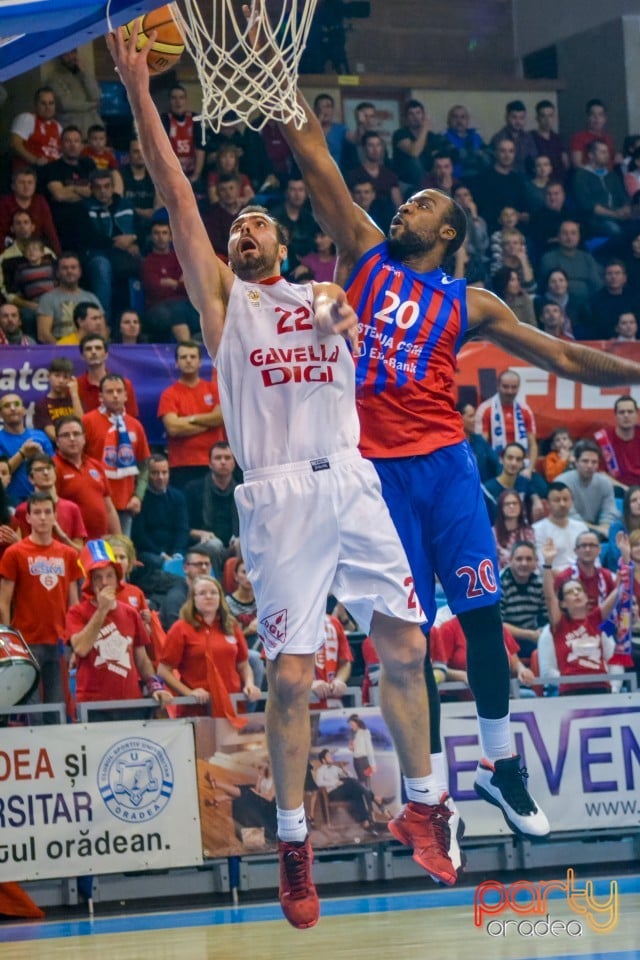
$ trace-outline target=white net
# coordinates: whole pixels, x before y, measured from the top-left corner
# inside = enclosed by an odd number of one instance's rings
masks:
[[[216,131],[225,123],[237,118],[258,131],[271,119],[286,123],[292,121],[299,127],[304,123],[304,112],[297,102],[296,89],[299,63],[306,43],[317,0],[280,0],[276,3],[265,0],[253,8],[251,30],[239,4],[234,0],[182,0],[171,5],[173,15],[183,35],[186,49],[194,60],[203,95],[200,119]]]

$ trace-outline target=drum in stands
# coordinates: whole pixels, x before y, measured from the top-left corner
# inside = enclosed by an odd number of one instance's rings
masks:
[[[39,682],[39,668],[37,662],[20,633],[16,630],[6,625],[0,624],[0,708],[11,707],[26,701]]]

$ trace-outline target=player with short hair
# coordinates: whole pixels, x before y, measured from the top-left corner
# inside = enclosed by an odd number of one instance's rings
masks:
[[[137,27],[127,46],[120,34],[111,34],[107,41],[128,94],[151,175],[167,206],[189,296],[200,314],[204,341],[216,363],[224,418],[232,448],[245,476],[236,494],[244,559],[256,595],[260,633],[268,660],[267,734],[276,789],[280,866],[280,901],[286,917],[294,927],[311,927],[318,921],[319,903],[311,875],[312,856],[303,802],[310,743],[308,699],[313,678],[314,652],[322,641],[326,597],[330,592],[348,605],[364,630],[370,626],[382,664],[381,705],[395,744],[410,801],[394,831],[414,847],[414,857],[433,877],[452,885],[457,875],[447,853],[450,812],[434,789],[429,761],[428,702],[422,667],[426,649],[406,558],[383,502],[374,470],[359,454],[353,361],[342,332],[354,343],[356,316],[335,284],[292,285],[281,278],[280,266],[287,254],[273,219],[262,207],[246,207],[233,223],[229,244],[230,268],[216,258],[199,217],[193,192],[176,159],[151,99],[145,49],[136,52]]]
[[[512,752],[509,722],[509,666],[502,638],[495,543],[482,498],[479,475],[455,406],[456,354],[466,336],[484,337],[529,362],[569,379],[604,385],[640,383],[640,365],[569,342],[556,340],[529,325],[521,324],[506,304],[488,290],[466,287],[465,281],[446,276],[440,265],[462,245],[466,228],[465,212],[449,196],[432,189],[418,191],[399,207],[386,237],[351,200],[343,179],[330,157],[314,113],[299,95],[307,119],[299,130],[290,121],[284,132],[306,183],[316,219],[338,246],[337,281],[344,284],[349,301],[359,315],[363,343],[355,374],[362,432],[361,451],[374,462],[382,482],[383,494],[408,555],[418,596],[431,624],[435,611],[435,574],[439,577],[453,611],[458,614],[467,639],[469,681],[477,702],[482,756],[476,776],[476,791],[501,809],[509,825],[519,833],[540,837],[549,833],[549,822],[526,789],[526,772]],[[440,777],[439,789],[446,790],[446,772],[439,735],[438,695],[429,669],[433,766]],[[454,864],[460,853],[452,849]]]

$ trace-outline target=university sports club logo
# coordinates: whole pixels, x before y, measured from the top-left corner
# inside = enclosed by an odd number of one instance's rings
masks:
[[[111,814],[122,821],[133,822],[152,820],[162,812],[169,802],[174,788],[174,775],[169,757],[163,747],[151,740],[143,738],[130,738],[116,742],[105,754],[98,767],[98,787],[105,805]]]

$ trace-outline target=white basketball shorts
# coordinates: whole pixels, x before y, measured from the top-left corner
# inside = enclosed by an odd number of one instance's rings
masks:
[[[407,558],[383,499],[376,471],[357,451],[348,451],[319,459],[248,471],[234,494],[239,511],[242,554],[256,597],[260,633],[268,659],[274,659],[283,651],[296,654],[313,653],[324,643],[323,619],[328,595],[332,594],[346,606],[363,632],[368,632],[373,611],[417,624],[425,622],[415,596]]]

